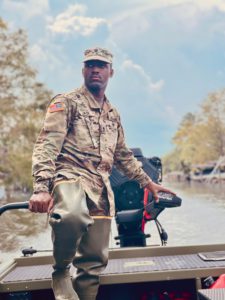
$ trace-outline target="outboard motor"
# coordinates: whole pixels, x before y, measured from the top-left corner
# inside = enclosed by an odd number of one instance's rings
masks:
[[[131,180],[117,169],[114,166],[110,179],[115,198],[116,216],[116,221],[118,233],[119,235],[115,237],[120,247],[139,246],[146,246],[146,240],[151,234],[145,234],[144,230],[146,222],[154,220],[155,222],[163,245],[165,245],[168,237],[167,234],[157,219],[158,215],[167,207],[175,207],[181,205],[181,199],[169,193],[159,193],[159,203],[154,202],[153,195],[146,190],[142,189],[137,181]],[[143,156],[141,149],[137,148],[133,148],[132,151],[135,157],[142,162],[144,171],[149,175],[154,182],[159,183],[162,181],[162,166],[160,158],[157,157],[147,158]]]

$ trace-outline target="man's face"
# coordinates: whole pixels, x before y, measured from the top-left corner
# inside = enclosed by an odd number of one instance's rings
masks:
[[[87,88],[92,91],[96,91],[104,89],[104,91],[107,85],[108,81],[108,80],[113,74],[113,70],[111,64],[98,60],[91,60],[84,63],[84,67],[82,71],[84,77],[84,81]]]

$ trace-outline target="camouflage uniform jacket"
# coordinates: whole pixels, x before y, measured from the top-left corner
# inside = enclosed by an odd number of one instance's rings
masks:
[[[34,194],[43,191],[51,192],[54,182],[62,178],[69,180],[80,179],[83,187],[89,198],[97,204],[101,197],[104,187],[106,188],[110,207],[110,215],[114,215],[114,198],[109,179],[114,162],[118,168],[130,178],[138,181],[142,187],[148,184],[151,180],[141,167],[141,163],[136,160],[132,153],[127,147],[125,143],[124,134],[119,115],[115,108],[110,104],[106,97],[102,109],[100,108],[99,104],[85,86],[83,86],[69,93],[57,95],[52,101],[48,108],[43,127],[35,145],[33,155]]]

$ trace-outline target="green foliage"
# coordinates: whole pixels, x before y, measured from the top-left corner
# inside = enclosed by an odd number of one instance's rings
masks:
[[[28,64],[28,46],[26,33],[20,29],[12,33],[7,27],[4,21],[0,17],[0,101],[1,105],[0,116],[0,172],[3,173],[4,183],[11,184],[15,187],[23,189],[30,189],[32,185],[31,170],[31,161],[33,146],[42,122],[45,108],[50,97],[51,99],[51,93],[43,84],[38,82],[36,78],[36,71]]]
[[[223,90],[211,93],[201,104],[199,112],[195,114],[191,113],[186,114],[181,122],[179,127],[173,138],[173,142],[175,146],[173,153],[168,155],[164,158],[168,170],[170,169],[177,170],[191,168],[192,165],[199,164],[203,164],[213,160],[217,160],[221,156],[225,156],[225,88]],[[176,164],[174,164],[173,154],[176,158]]]

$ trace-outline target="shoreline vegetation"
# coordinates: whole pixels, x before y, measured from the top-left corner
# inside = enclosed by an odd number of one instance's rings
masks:
[[[224,180],[225,168],[225,88],[224,89],[210,93],[202,102],[197,112],[194,113],[190,112],[183,117],[177,130],[172,139],[174,149],[169,153],[163,157],[163,164],[164,174],[175,174],[177,172],[188,180],[193,180],[201,178],[203,181],[211,176],[214,181],[219,181]]]
[[[11,31],[4,20],[0,18],[0,65],[1,69],[0,80],[0,99],[1,103],[0,118],[0,184],[4,185],[7,189],[19,190],[28,192],[32,190],[31,161],[33,146],[42,123],[47,104],[46,99],[50,99],[53,94],[45,85],[37,80],[37,72],[29,63],[29,48],[27,35],[25,31],[21,29],[15,31]],[[162,158],[164,176],[168,178],[169,174],[181,179],[190,180],[193,173],[197,172],[201,173],[201,166],[205,165],[209,165],[213,162],[217,162],[219,158],[225,156],[225,88],[218,91],[211,92],[202,102],[197,112],[189,112],[182,119],[179,126],[172,139],[172,142],[174,146],[173,150]],[[225,171],[223,165],[221,171]]]

